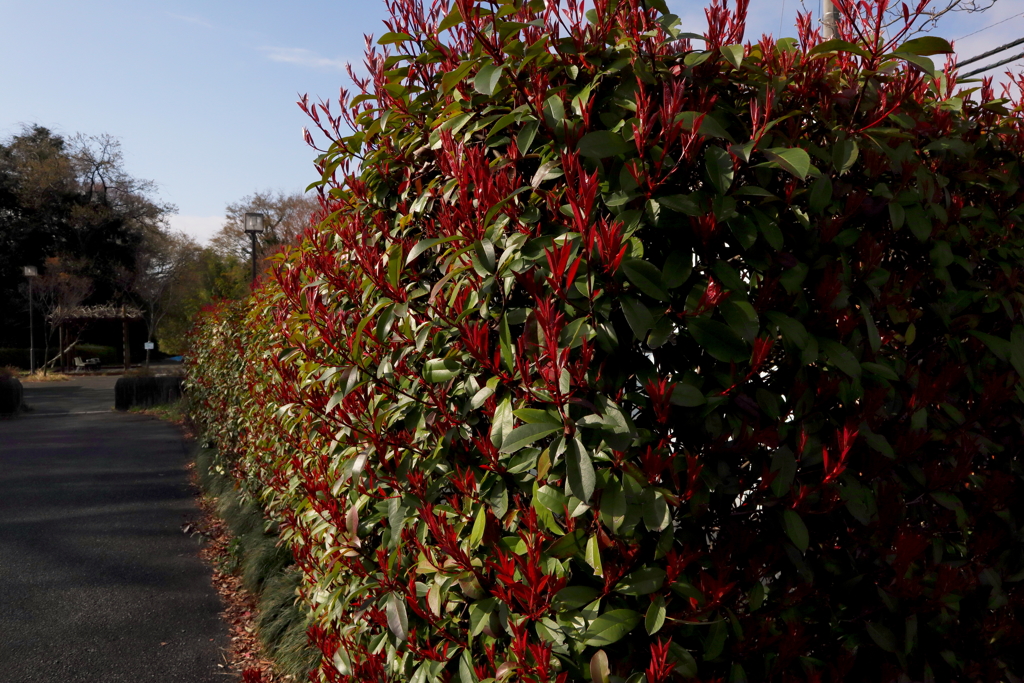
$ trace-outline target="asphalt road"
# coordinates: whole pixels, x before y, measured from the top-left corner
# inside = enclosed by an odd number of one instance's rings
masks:
[[[188,485],[186,444],[173,426],[150,417],[112,412],[114,377],[83,377],[71,383],[25,384],[25,402],[36,409],[27,416],[0,421],[0,679],[5,683],[185,682],[198,683],[231,681],[220,665],[227,642],[226,628],[219,616],[220,602],[210,583],[210,573],[198,557],[199,541],[182,532],[181,525],[198,514]]]

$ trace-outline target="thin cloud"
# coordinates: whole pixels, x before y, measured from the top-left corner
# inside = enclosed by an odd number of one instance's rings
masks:
[[[186,22],[201,26],[208,29],[213,28],[213,25],[201,18],[175,14],[169,12],[165,12],[166,15],[177,20]]]
[[[323,57],[307,49],[299,48],[268,47],[263,49],[271,61],[318,69],[345,70],[347,61],[340,59],[334,59]]]

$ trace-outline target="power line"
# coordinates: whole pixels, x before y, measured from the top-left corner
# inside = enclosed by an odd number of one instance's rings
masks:
[[[1014,56],[996,63],[974,70],[965,74],[959,75],[959,78],[964,78],[984,72],[989,70],[1009,63],[1021,58],[1024,58],[1024,51]],[[1024,40],[1020,41],[1024,43]]]
[[[1019,39],[989,51],[966,60],[957,63],[961,67],[966,65],[983,59],[1024,43],[1024,38]]]
[[[1024,13],[1016,15],[1013,15],[1002,20],[989,25],[970,33],[955,39],[957,41],[961,40],[968,37],[975,35],[984,31],[1007,22],[1013,19],[1018,18],[1024,15]]]

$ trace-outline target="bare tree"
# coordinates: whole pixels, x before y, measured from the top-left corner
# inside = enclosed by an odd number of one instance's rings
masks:
[[[177,304],[178,285],[193,272],[201,252],[200,246],[184,233],[174,233],[154,230],[148,233],[137,251],[137,260],[132,290],[144,302],[146,311],[147,341],[152,342],[164,316]],[[150,360],[150,349],[146,349],[146,365]]]
[[[84,199],[80,206],[79,217],[84,224],[115,215],[122,221],[125,228],[134,234],[143,234],[166,227],[166,217],[176,210],[174,206],[154,200],[157,190],[156,182],[136,178],[125,172],[120,140],[108,134],[90,136],[79,134],[69,140],[69,155],[72,168]]]
[[[922,17],[926,20],[917,27],[915,33],[920,33],[934,29],[940,19],[946,15],[953,12],[979,13],[984,12],[992,8],[999,0],[945,0],[926,7],[922,10]],[[895,8],[891,11],[901,19],[903,15],[902,8]]]
[[[887,29],[904,23],[907,17],[913,17],[916,23],[906,35],[908,37],[932,31],[943,17],[954,12],[975,13],[982,13],[992,8],[999,0],[931,0],[903,3],[890,0],[885,8],[886,21],[883,22],[883,28]],[[843,3],[838,0],[823,0],[835,4],[838,14],[844,14]],[[804,11],[810,11],[809,4],[817,9],[818,3],[802,0]],[[845,12],[856,12],[855,3],[849,2]],[[908,11],[908,15],[904,13],[904,3]]]
[[[321,209],[315,196],[298,193],[264,191],[255,193],[227,206],[224,225],[211,242],[211,246],[220,254],[234,256],[244,260],[250,257],[250,239],[244,232],[244,213],[262,213],[266,216],[264,234],[260,237],[261,246],[265,248],[292,243],[310,224],[311,217]]]
[[[47,257],[44,268],[44,274],[40,276],[33,287],[46,323],[46,333],[44,337],[44,375],[50,366],[63,356],[65,349],[69,346],[63,338],[59,339],[60,353],[47,362],[53,333],[60,329],[73,313],[92,292],[92,280],[77,273],[83,264],[67,257]]]

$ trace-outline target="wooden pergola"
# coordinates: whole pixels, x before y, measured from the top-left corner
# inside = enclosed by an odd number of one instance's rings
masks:
[[[77,343],[77,337],[73,343],[68,342],[67,326],[75,324],[83,325],[95,322],[102,322],[121,321],[123,332],[123,345],[124,367],[127,371],[130,367],[129,338],[129,322],[144,320],[144,312],[136,306],[126,305],[105,304],[89,306],[56,307],[47,317],[50,323],[58,325],[60,350],[58,357],[62,367],[67,367],[67,355]]]

